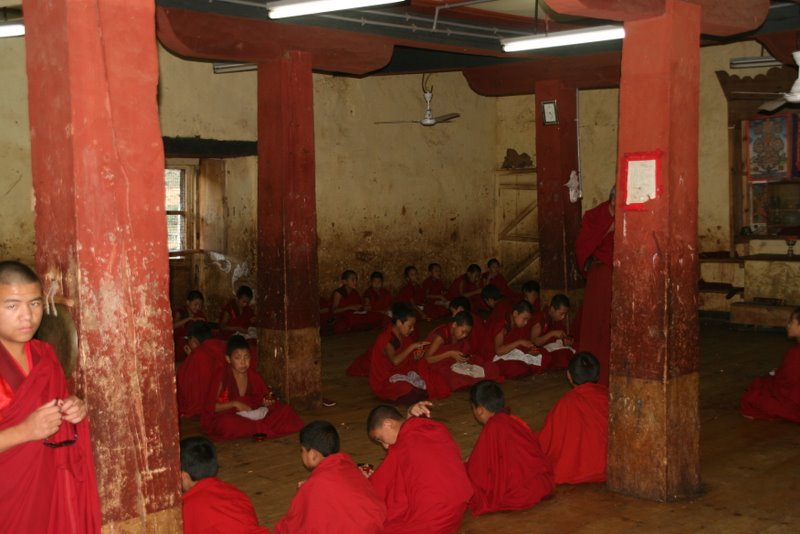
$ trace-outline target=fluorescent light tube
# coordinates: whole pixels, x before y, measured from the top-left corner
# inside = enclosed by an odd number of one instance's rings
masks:
[[[275,2],[270,2],[266,5],[268,12],[269,18],[274,19],[286,18],[319,13],[376,6],[402,2],[403,0],[280,0]]]
[[[764,67],[781,66],[784,64],[770,55],[764,55],[766,56],[743,57],[733,58],[730,60],[729,67],[733,69],[742,68],[753,68]]]
[[[0,38],[24,36],[25,32],[24,24],[20,23],[10,23],[8,24],[0,24]]]
[[[213,70],[214,74],[218,74],[242,72],[254,71],[257,70],[257,65],[253,63],[213,63]]]
[[[517,51],[559,47],[611,40],[624,39],[625,33],[623,26],[607,25],[583,29],[552,33],[547,35],[535,35],[512,38],[502,39],[501,43],[505,52],[513,52]]]

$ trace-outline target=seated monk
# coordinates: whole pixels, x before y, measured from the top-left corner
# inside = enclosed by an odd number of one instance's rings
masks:
[[[202,414],[205,408],[209,388],[214,377],[227,365],[225,357],[226,347],[226,342],[220,339],[212,338],[212,332],[208,323],[194,321],[188,329],[188,345],[192,349],[185,361],[181,363],[177,371],[177,390],[179,413],[181,417],[190,417]]]
[[[212,381],[207,395],[205,411],[201,420],[202,429],[213,441],[230,440],[252,436],[277,437],[298,432],[304,425],[291,406],[282,403],[276,399],[259,374],[250,367],[251,357],[250,346],[242,336],[234,335],[227,341],[226,356],[227,365],[219,371]]]
[[[462,295],[470,299],[473,311],[479,312],[485,308],[485,306],[480,295],[481,288],[480,284],[481,270],[477,264],[470,264],[467,269],[466,273],[460,276],[453,281],[447,293],[447,298],[451,300],[457,296]]]
[[[549,460],[543,453],[537,437],[523,420],[509,413],[505,406],[503,391],[497,383],[485,379],[470,388],[470,400],[474,417],[483,427],[466,465],[467,472],[471,480],[474,493],[469,505],[474,516],[491,512],[511,510],[523,510],[531,507],[551,494],[554,488],[553,470]]]
[[[216,532],[224,532],[248,534],[269,534],[267,527],[260,527],[252,503],[247,495],[232,485],[217,479],[218,463],[215,448],[209,440],[203,437],[188,437],[180,441],[180,452],[183,523],[183,533],[188,534],[196,534]]]
[[[404,277],[405,283],[399,290],[395,299],[396,302],[402,302],[411,306],[422,320],[428,321],[430,319],[425,310],[426,298],[425,290],[418,282],[418,270],[413,266],[407,266],[404,270]]]
[[[531,323],[531,339],[541,352],[550,356],[551,361],[550,369],[566,369],[575,352],[572,337],[568,334],[565,320],[570,308],[570,302],[567,296],[562,294],[556,294],[552,298],[548,307],[533,316]]]
[[[497,287],[492,284],[488,284],[483,287],[481,291],[481,296],[489,313],[485,323],[490,325],[503,320],[511,311],[514,302],[505,297]]]
[[[525,282],[522,287],[523,299],[529,302],[532,308],[532,312],[535,314],[539,312],[541,308],[540,295],[540,286],[538,282],[534,280],[530,280]]]
[[[300,432],[301,455],[302,463],[311,473],[307,480],[301,482],[287,513],[275,526],[274,531],[278,534],[312,533],[319,534],[381,534],[386,517],[386,507],[382,498],[378,496],[369,481],[348,454],[341,453],[339,436],[335,427],[327,421],[315,421],[305,426]]]
[[[384,528],[385,534],[417,534],[422,532],[441,534],[454,533],[458,531],[465,510],[473,492],[462,461],[460,451],[445,425],[421,416],[430,415],[428,402],[421,402],[411,407],[406,420],[393,406],[382,405],[373,409],[368,417],[367,428],[370,439],[387,450],[387,454],[370,479],[378,495],[386,502],[387,518]]]
[[[422,356],[424,348],[429,342],[414,342],[411,337],[416,321],[416,314],[406,303],[398,302],[392,306],[392,325],[377,337],[370,350],[369,383],[374,394],[380,399],[405,404],[411,404],[427,397],[426,384],[418,372],[418,361]]]
[[[241,285],[236,292],[236,298],[228,302],[222,310],[219,325],[221,330],[227,334],[237,333],[246,334],[249,328],[255,326],[255,312],[251,305],[253,298],[253,292],[251,288],[245,285]]]
[[[450,322],[437,327],[429,333],[427,340],[430,344],[426,348],[424,358],[428,365],[423,368],[422,372],[430,399],[444,398],[454,391],[468,388],[473,384],[489,376],[502,379],[496,366],[490,364],[486,369],[476,350],[472,350],[471,337],[473,319],[469,312],[461,311],[453,316]]]
[[[392,302],[392,294],[383,286],[384,282],[384,275],[380,272],[376,271],[371,274],[370,279],[370,286],[364,292],[362,296],[365,307],[369,307],[371,311],[386,314],[390,309]]]
[[[573,484],[605,481],[606,475],[608,433],[608,388],[597,383],[600,371],[600,363],[591,353],[581,352],[573,357],[568,367],[567,378],[573,389],[564,395],[551,409],[538,436],[543,450],[553,465],[555,484]]]
[[[493,360],[499,368],[502,375],[506,378],[516,378],[545,372],[550,366],[549,356],[541,354],[530,339],[530,328],[528,324],[532,315],[532,308],[527,301],[522,300],[518,302],[504,320],[498,321],[491,325],[489,333],[494,343],[494,356]]]
[[[512,301],[517,300],[522,298],[522,295],[518,292],[512,289],[508,284],[501,271],[501,266],[499,260],[493,258],[488,261],[487,265],[488,271],[482,274],[481,279],[481,285],[484,286],[491,284],[498,288],[498,289],[504,297]]]
[[[173,311],[173,333],[175,352],[175,361],[180,362],[188,355],[189,349],[186,337],[187,331],[190,324],[198,321],[205,322],[209,321],[203,310],[204,302],[204,295],[199,291],[193,290],[188,292],[186,300],[185,306],[177,309]]]
[[[363,300],[357,289],[358,277],[354,271],[346,270],[341,274],[342,285],[331,294],[330,312],[333,317],[333,333],[338,334],[353,331],[362,331],[380,327],[383,321],[384,316],[380,313],[371,312],[369,308],[363,304]]]
[[[445,285],[441,278],[441,266],[437,263],[432,263],[428,265],[428,277],[423,281],[422,286],[425,292],[425,309],[426,313],[432,320],[435,319],[449,316],[447,292]]]
[[[750,419],[781,420],[800,422],[800,344],[796,343],[786,351],[779,367],[768,376],[756,378],[749,386],[741,400],[741,412],[743,416]],[[795,308],[791,314],[786,328],[788,336],[800,342],[800,308]]]

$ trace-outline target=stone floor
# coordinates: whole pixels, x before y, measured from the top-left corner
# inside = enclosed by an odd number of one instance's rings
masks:
[[[719,324],[701,327],[701,443],[703,495],[694,500],[667,504],[645,501],[610,492],[601,484],[558,487],[554,498],[523,512],[493,514],[477,518],[465,515],[461,533],[601,532],[800,532],[800,424],[747,421],[738,414],[739,397],[751,379],[776,367],[790,342],[777,331],[734,330]],[[261,442],[246,440],[218,444],[221,478],[239,487],[250,496],[262,523],[270,528],[286,512],[298,481],[308,476],[300,461],[297,435]],[[364,379],[347,377],[343,371],[354,357],[365,350],[376,334],[372,332],[323,338],[323,395],[336,400],[337,406],[299,413],[305,421],[328,419],[339,428],[343,451],[350,453],[356,461],[379,464],[384,452],[366,438],[365,415],[377,403]],[[569,387],[561,372],[510,382],[504,386],[508,405],[537,431],[550,407]],[[435,404],[434,417],[448,425],[466,458],[480,430],[471,415],[466,392],[460,392]],[[182,422],[182,435],[194,435],[200,430],[196,419]]]

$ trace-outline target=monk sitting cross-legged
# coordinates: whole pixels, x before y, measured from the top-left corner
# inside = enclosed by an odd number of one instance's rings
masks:
[[[203,310],[204,302],[204,296],[200,291],[192,290],[187,293],[185,306],[174,310],[173,315],[173,335],[175,350],[175,358],[176,362],[182,361],[188,354],[190,350],[187,343],[186,334],[191,323],[196,322],[207,322],[208,320]]]
[[[206,407],[201,422],[204,431],[214,440],[231,440],[248,436],[277,437],[299,431],[304,425],[291,406],[282,403],[276,399],[259,374],[250,367],[251,355],[249,344],[242,336],[234,335],[228,341],[226,351],[227,365],[219,371],[211,383],[206,401]]]
[[[345,270],[341,276],[341,286],[332,293],[330,307],[330,313],[333,319],[333,333],[338,334],[353,331],[362,331],[380,327],[384,319],[384,314],[371,311],[369,306],[365,305],[361,296],[357,289],[358,277],[353,270]]]
[[[389,310],[392,303],[392,294],[383,286],[384,278],[382,272],[376,271],[370,275],[370,286],[363,292],[363,300],[365,307],[369,307],[371,311],[386,314]]]
[[[474,494],[469,506],[474,515],[505,510],[520,510],[529,508],[551,494],[554,488],[553,473],[550,461],[543,453],[538,439],[525,422],[509,413],[505,406],[504,394],[500,386],[492,381],[486,380],[473,385],[470,391],[470,400],[474,417],[483,427],[466,465],[467,472],[472,482]]]
[[[565,320],[570,308],[570,302],[567,296],[562,294],[555,294],[547,308],[534,315],[531,321],[531,339],[543,354],[548,354],[551,359],[550,369],[566,369],[576,351],[572,348],[573,338],[568,334]]]
[[[279,534],[309,533],[322,534],[381,534],[386,517],[386,507],[382,498],[378,496],[369,481],[348,454],[339,452],[340,442],[336,428],[328,421],[315,421],[305,426],[300,432],[301,456],[303,464],[311,473],[308,479],[301,483],[287,513],[275,526],[275,532]]]
[[[226,342],[220,339],[212,338],[212,332],[208,323],[200,322],[193,322],[188,329],[188,345],[192,349],[189,355],[177,370],[177,389],[179,413],[181,417],[190,417],[202,414],[205,408],[208,391],[213,379],[227,364],[225,358]]]
[[[237,289],[236,298],[227,303],[222,311],[219,324],[221,329],[229,334],[238,333],[246,334],[249,328],[255,326],[255,312],[251,305],[253,298],[253,290],[244,284]]]
[[[501,271],[501,266],[499,260],[492,258],[487,262],[487,272],[483,273],[481,277],[481,285],[485,287],[490,284],[495,285],[504,297],[510,300],[517,300],[522,298],[522,294],[510,288],[506,280]]]
[[[546,417],[544,424],[538,435],[543,450],[553,464],[554,475],[556,484],[573,484],[605,481],[606,475],[608,432],[608,388],[597,383],[601,367],[598,361],[591,353],[580,352],[570,361],[567,373],[567,378],[574,389],[567,393],[555,404]]]
[[[400,289],[396,297],[396,302],[404,302],[413,308],[416,312],[419,318],[426,321],[431,319],[426,313],[425,307],[426,301],[426,294],[424,289],[418,282],[418,272],[415,266],[407,266],[404,270],[404,276],[405,284]]]
[[[428,267],[429,276],[423,281],[422,286],[425,292],[425,309],[426,313],[431,319],[435,319],[449,316],[447,292],[445,285],[441,277],[441,266],[437,263],[431,263]]]
[[[367,426],[369,438],[387,450],[387,454],[370,479],[378,495],[385,500],[387,510],[387,518],[384,528],[386,534],[445,534],[457,532],[473,490],[463,464],[459,448],[444,425],[421,415],[429,415],[430,402],[424,401],[410,408],[406,420],[394,406],[381,405],[373,409],[368,417]]]
[[[473,311],[477,312],[483,310],[485,306],[480,294],[481,290],[480,282],[481,270],[477,264],[470,264],[467,269],[466,273],[453,280],[446,296],[451,300],[460,295],[464,296],[470,299]]]
[[[494,341],[495,355],[493,361],[499,366],[501,374],[507,378],[517,378],[533,374],[543,373],[549,368],[550,362],[549,355],[541,354],[530,339],[530,329],[528,325],[532,315],[532,309],[528,301],[520,300],[502,322],[496,322],[490,326],[490,333]]]

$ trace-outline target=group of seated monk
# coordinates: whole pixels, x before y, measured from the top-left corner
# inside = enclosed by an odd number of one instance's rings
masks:
[[[471,264],[464,273],[448,285],[443,281],[441,266],[437,263],[428,264],[428,277],[420,283],[418,270],[412,265],[405,267],[403,274],[404,283],[394,296],[384,285],[384,275],[377,271],[371,274],[368,287],[361,294],[358,289],[358,276],[352,269],[342,272],[340,287],[332,292],[330,299],[320,299],[322,332],[328,334],[338,334],[351,331],[362,331],[387,326],[392,303],[407,303],[419,318],[426,321],[450,316],[448,302],[459,295],[469,298],[475,312],[488,310],[481,294],[483,288],[492,285],[507,299],[519,299],[523,296],[511,289],[500,271],[500,262],[494,258],[488,261],[488,270],[484,274],[478,264]]]
[[[467,508],[475,515],[528,509],[552,495],[555,484],[605,481],[609,392],[596,382],[599,374],[598,360],[588,353],[579,353],[570,360],[567,377],[574,388],[555,404],[538,434],[507,408],[501,386],[492,380],[481,380],[470,387],[470,402],[473,416],[483,428],[466,463],[446,426],[431,419],[432,404],[425,400],[412,405],[405,417],[392,405],[379,405],[367,417],[368,437],[387,451],[384,459],[374,472],[358,467],[348,454],[341,452],[337,429],[327,421],[313,421],[300,430],[301,462],[312,473],[299,487],[286,514],[273,527],[276,533],[314,532],[405,533],[411,532],[456,533]],[[187,438],[180,442],[185,532],[226,531],[268,532],[265,527],[259,527],[251,502],[240,490],[216,479],[217,465],[213,445],[203,438]]]

